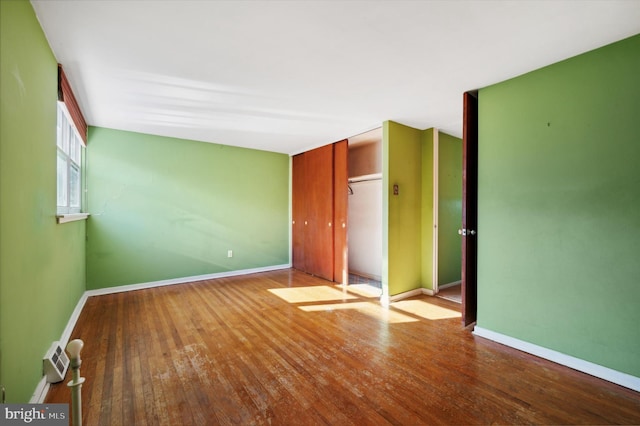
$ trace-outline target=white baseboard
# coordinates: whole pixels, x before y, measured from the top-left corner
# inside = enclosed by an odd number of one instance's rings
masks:
[[[217,273],[166,280],[136,284],[85,291],[77,303],[59,340],[61,347],[66,348],[74,328],[77,322],[88,297],[150,288],[206,280],[244,275],[256,273],[273,271],[292,268],[290,264],[284,264],[271,266]],[[43,403],[50,387],[45,376],[43,376],[36,388],[29,402],[32,403]]]
[[[420,295],[425,294],[430,295],[434,295],[433,290],[424,288],[418,288],[391,296],[388,297],[388,302],[393,302]]]
[[[418,288],[420,289],[415,289],[388,297],[387,299],[381,302],[387,303],[393,302],[423,294],[431,296],[435,296],[436,294],[433,289],[423,288]],[[455,282],[449,283],[439,286],[439,290],[444,288],[451,287],[457,285],[461,283],[461,281],[457,281]]]
[[[461,285],[461,280],[460,280],[438,286],[438,287],[439,290],[455,286],[457,285]]]
[[[67,323],[59,340],[60,346],[65,349],[69,341],[70,337],[88,297],[86,290],[77,303]],[[44,399],[45,399],[50,387],[50,383],[47,382],[46,376],[43,376],[37,386],[29,402],[30,403],[35,403],[39,404],[44,403]]]
[[[496,332],[476,326],[473,332],[473,334],[531,354],[571,368],[608,381],[633,390],[640,392],[640,378],[587,361],[521,340]]]
[[[36,388],[30,400],[29,399],[29,404],[43,404],[50,387],[50,385],[47,381],[46,375],[45,377],[44,375],[36,387]]]
[[[87,292],[85,291],[78,301],[74,310],[63,332],[59,341],[62,348],[65,348],[68,343],[74,328],[88,298]]]
[[[89,297],[93,296],[111,294],[163,286],[179,284],[229,277],[252,274],[262,272],[266,272],[291,268],[291,264],[273,265],[272,266],[216,273],[194,276],[164,280],[135,284],[111,287],[86,291],[85,294]]]

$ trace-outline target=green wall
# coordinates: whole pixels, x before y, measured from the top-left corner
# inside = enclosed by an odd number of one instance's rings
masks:
[[[639,35],[481,90],[479,96],[478,326],[636,376],[640,376],[640,286],[637,281],[640,276],[640,138],[638,130],[640,111],[640,39]]]
[[[288,201],[289,197],[289,157],[283,154],[99,128],[91,127],[87,155],[88,172],[87,177],[89,210],[92,215],[87,226],[87,256],[88,288],[92,289],[222,272],[278,265],[289,263]],[[233,250],[233,258],[227,258],[227,250]]]
[[[84,239],[85,233],[85,221],[56,225],[56,131],[57,63],[40,27],[30,3],[26,1],[0,1],[0,205],[0,375],[0,383],[6,387],[8,402],[28,402],[42,375],[42,358],[54,340],[59,340],[66,324],[85,287]]]
[[[438,265],[438,285],[444,285],[461,280],[461,237],[458,233],[458,229],[461,228],[462,214],[462,140],[453,136],[439,132],[438,141]]]
[[[388,285],[388,295],[394,295],[420,287],[421,277],[421,148],[422,131],[390,121],[383,123],[383,194],[387,192],[383,197],[383,229],[387,231],[383,237],[383,262],[382,278]],[[399,186],[399,195],[393,195],[394,183]]]
[[[420,130],[387,120],[383,126],[383,187],[387,189],[383,193],[383,287],[386,283],[390,296],[421,288],[433,289],[433,218],[434,204],[433,199],[434,129]],[[439,271],[438,280],[440,285],[460,280],[461,254],[460,238],[457,233],[461,220],[461,182],[462,152],[460,139],[439,132],[439,146],[438,165],[439,193],[438,197],[439,211],[438,259]],[[393,186],[396,182],[399,186],[399,195],[393,195]]]

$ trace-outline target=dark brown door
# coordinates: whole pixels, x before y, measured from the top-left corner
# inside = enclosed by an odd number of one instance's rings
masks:
[[[305,239],[306,202],[305,157],[305,153],[293,156],[292,163],[292,261],[293,267],[302,271],[306,271],[305,256],[305,249],[304,245]]]
[[[478,188],[477,184],[478,178],[478,102],[477,93],[465,92],[463,102],[464,106],[463,119],[463,183],[462,206],[462,229],[460,230],[462,237],[462,320],[465,327],[475,322],[477,314],[477,194]]]
[[[333,145],[327,145],[304,153],[305,158],[306,204],[307,213],[304,242],[306,271],[314,275],[333,281],[334,246],[333,231]]]
[[[348,141],[344,140],[334,144],[334,218],[333,222],[334,230],[334,281],[343,284],[347,284],[348,280],[348,263],[347,220],[348,210],[347,206],[348,200]]]

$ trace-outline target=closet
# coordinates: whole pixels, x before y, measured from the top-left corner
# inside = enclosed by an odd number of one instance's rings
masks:
[[[348,201],[348,261],[350,277],[350,283],[366,283],[376,287],[381,286],[382,272],[382,215],[383,211],[382,196],[382,129],[378,128],[362,134],[349,138],[348,169],[349,196]]]
[[[294,268],[322,278],[340,283],[347,283],[347,197],[348,193],[347,172],[347,158],[348,148],[347,141],[345,140],[296,155],[292,158],[292,255]]]

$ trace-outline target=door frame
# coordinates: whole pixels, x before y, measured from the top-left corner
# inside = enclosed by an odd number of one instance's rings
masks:
[[[461,273],[462,313],[462,322],[465,327],[475,324],[477,317],[477,217],[478,191],[478,91],[470,91],[463,94],[463,183],[462,206],[462,269]]]

